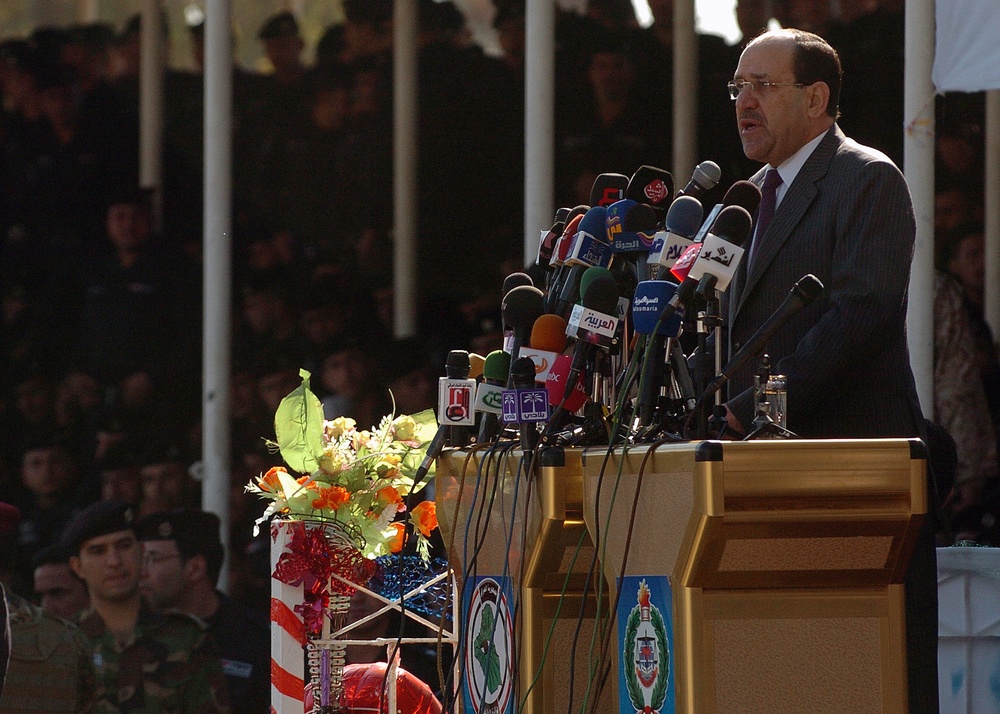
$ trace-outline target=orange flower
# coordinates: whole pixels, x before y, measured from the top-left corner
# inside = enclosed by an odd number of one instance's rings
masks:
[[[402,502],[402,499],[397,489],[392,486],[386,486],[379,490],[377,495],[380,501],[387,505],[392,504],[398,504]]]
[[[396,534],[394,535],[389,543],[390,552],[394,554],[400,552],[402,549],[404,544],[405,530],[405,524],[401,522],[394,522],[389,525],[396,530]]]
[[[310,476],[303,476],[296,479],[296,482],[301,485],[304,485],[307,490],[319,491],[319,486],[315,480],[309,482]]]
[[[278,466],[270,469],[261,477],[258,480],[258,484],[261,489],[270,492],[276,492],[280,487],[280,485],[277,474],[279,472],[287,473],[287,470],[283,467]]]
[[[319,490],[319,496],[312,503],[313,508],[320,509],[328,508],[335,511],[350,500],[350,495],[345,488],[338,486],[331,486]]]
[[[424,537],[429,537],[432,531],[438,527],[438,522],[436,514],[436,504],[432,501],[423,501],[412,510],[410,518],[414,525]]]

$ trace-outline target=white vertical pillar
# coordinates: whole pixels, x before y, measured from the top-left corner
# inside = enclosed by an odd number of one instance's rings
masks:
[[[551,223],[554,211],[554,166],[555,4],[552,0],[527,0],[525,26],[525,143],[524,222],[523,239],[525,264],[533,261],[537,253],[540,231]]]
[[[673,151],[671,171],[675,181],[683,186],[699,160],[696,156],[697,148],[697,130],[698,94],[697,90],[698,70],[698,49],[695,28],[695,17],[694,0],[679,0],[674,3],[673,26],[673,61],[674,65],[673,84]]]
[[[984,316],[991,329],[995,339],[1000,335],[1000,90],[991,90],[986,93],[985,208],[985,295]]]
[[[418,79],[417,64],[417,0],[394,0],[393,22],[394,30],[393,112],[394,122],[393,191],[394,215],[394,335],[399,338],[413,336],[416,332],[416,285],[418,266],[416,259],[417,225],[418,221],[417,162],[418,111],[417,106]]]
[[[934,89],[931,78],[935,41],[934,0],[910,0],[905,6],[905,89],[904,118],[907,128],[904,144],[904,172],[912,195],[916,218],[916,242],[911,271],[907,325],[911,364],[921,405],[925,416],[931,416],[933,411],[933,382],[934,230],[934,100]]]
[[[143,0],[141,12],[140,124],[140,161],[139,174],[141,186],[154,189],[154,222],[157,229],[162,228],[162,195],[163,109],[164,105],[163,98],[164,75],[166,60],[166,45],[164,41],[160,0]]]
[[[204,221],[203,396],[202,408],[203,428],[203,480],[202,505],[204,510],[216,513],[220,519],[223,540],[228,550],[229,518],[230,438],[231,262],[231,219],[232,69],[230,0],[212,0],[205,4],[205,11]],[[220,576],[219,587],[227,590],[230,562],[227,558]]]

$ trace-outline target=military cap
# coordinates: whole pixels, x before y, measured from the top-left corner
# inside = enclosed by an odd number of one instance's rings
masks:
[[[284,37],[294,37],[299,35],[299,25],[292,13],[286,11],[275,15],[269,18],[262,26],[259,32],[258,36],[260,40],[283,38]]]
[[[132,507],[126,502],[119,500],[107,500],[94,503],[77,513],[70,521],[63,532],[59,543],[73,554],[77,554],[83,543],[93,538],[123,531],[135,532],[133,522],[134,518]]]
[[[175,542],[181,555],[185,560],[197,555],[205,556],[210,571],[215,570],[220,566],[223,558],[223,547],[220,535],[220,520],[216,514],[189,507],[181,507],[170,510],[152,513],[142,517],[137,524],[138,537],[141,541],[164,540],[171,540]]]

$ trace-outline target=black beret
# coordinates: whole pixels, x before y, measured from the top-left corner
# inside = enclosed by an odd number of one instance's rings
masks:
[[[120,500],[107,500],[94,503],[77,513],[70,521],[63,532],[59,543],[73,554],[78,554],[81,546],[90,539],[122,531],[130,531],[135,532],[133,522],[134,518],[132,508],[128,503]]]
[[[299,35],[299,25],[292,13],[287,11],[275,15],[269,18],[262,26],[258,35],[259,39],[273,39],[285,37],[293,37]]]
[[[216,514],[193,508],[176,508],[176,509],[148,514],[140,519],[137,524],[138,538],[143,541],[158,540],[171,540],[175,542],[181,554],[185,559],[200,554],[209,559],[214,552],[223,550],[220,535],[220,520]]]

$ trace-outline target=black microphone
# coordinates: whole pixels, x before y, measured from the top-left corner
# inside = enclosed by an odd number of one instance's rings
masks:
[[[522,285],[512,289],[505,296],[502,302],[502,314],[504,323],[511,327],[513,334],[510,353],[513,361],[518,357],[521,347],[528,343],[532,327],[539,316],[544,313],[544,295],[540,290],[532,286]],[[508,376],[508,386],[510,381]]]
[[[780,306],[761,326],[754,335],[723,368],[718,376],[710,382],[699,401],[702,401],[716,392],[748,361],[763,351],[767,342],[789,319],[814,301],[820,294],[824,287],[821,281],[812,274],[807,274],[798,280]]]
[[[672,175],[666,170],[651,166],[643,165],[638,168],[632,176],[624,193],[624,198],[633,200],[638,203],[648,205],[656,211],[658,219],[662,219],[673,199],[673,182]]]
[[[523,272],[515,272],[508,275],[504,280],[501,293],[502,299],[506,297],[510,291],[516,287],[527,286],[533,286],[533,281],[531,277]],[[509,350],[513,337],[512,329],[501,314],[504,341],[503,345],[505,350]]]
[[[409,492],[414,493],[416,487],[426,476],[434,462],[448,443],[450,439],[457,435],[453,430],[462,429],[467,433],[468,429],[464,427],[458,427],[448,424],[447,418],[443,419],[439,418],[439,428],[429,445],[424,458],[414,473],[414,483]],[[469,353],[463,350],[453,350],[448,353],[445,369],[447,379],[466,379],[471,369]],[[453,408],[446,402],[443,407],[447,411]],[[468,409],[473,408],[471,403],[461,405]],[[439,403],[439,416],[443,406]],[[459,417],[464,415],[455,415]]]
[[[550,270],[550,263],[554,246],[556,241],[561,236],[570,213],[573,209],[566,207],[562,207],[557,210],[552,224],[548,231],[544,231],[540,239],[535,264],[547,272]]]
[[[536,370],[534,361],[528,357],[517,357],[511,364],[510,375],[511,388],[520,390],[536,388],[535,381]],[[520,445],[523,453],[528,455],[537,445],[539,437],[536,422],[520,422]]]
[[[572,362],[566,381],[563,398],[571,394],[584,369],[598,345],[607,348],[612,344],[618,326],[617,311],[619,295],[617,282],[608,272],[595,269],[599,271],[593,279],[588,282],[583,292],[582,304],[575,307],[568,323],[567,334],[577,339]]]
[[[469,378],[471,367],[470,353],[464,350],[453,350],[448,353],[446,360],[445,372],[448,379],[456,379],[465,380]],[[467,445],[471,435],[472,427],[466,426],[451,426],[447,439],[447,445],[453,447],[463,447]],[[464,405],[460,408],[466,410],[473,408],[472,404]],[[474,387],[471,397],[474,399],[475,395]]]
[[[494,439],[499,435],[501,428],[499,417],[500,405],[502,401],[502,390],[505,386],[510,372],[510,356],[502,350],[495,350],[486,357],[483,369],[483,382],[479,387],[477,394],[477,409],[481,408],[479,402],[483,402],[481,412],[482,414],[478,436],[478,443],[482,444]]]
[[[714,161],[706,160],[697,165],[688,184],[678,192],[678,196],[684,195],[692,197],[697,199],[715,187],[721,178],[721,169]]]
[[[624,199],[624,193],[629,183],[629,178],[622,174],[614,173],[602,173],[596,177],[591,189],[589,203],[591,207],[601,206],[606,207],[619,200]]]
[[[606,220],[608,209],[603,206],[594,206],[580,220],[573,245],[563,264],[569,269],[565,274],[565,281],[551,311],[564,317],[570,306],[578,299],[582,274],[591,266],[607,266],[611,256],[611,247],[607,240],[607,229]]]
[[[725,208],[731,206],[738,206],[743,208],[752,216],[756,215],[761,199],[761,191],[756,185],[749,181],[741,180],[734,183],[725,194],[722,203],[716,205],[706,214],[705,219],[694,238],[694,242],[702,242],[706,234],[714,230],[714,224],[718,217]]]
[[[747,211],[739,206],[726,206],[720,213],[713,226],[713,232],[706,236],[706,242],[691,245],[682,257],[675,264],[671,272],[682,281],[667,306],[661,319],[666,319],[673,315],[680,306],[688,302],[702,279],[707,274],[714,275],[716,283],[724,283],[723,288],[728,285],[738,266],[739,259],[742,255],[741,247],[750,234],[752,221]],[[697,256],[694,260],[686,262],[683,258],[690,253]]]

